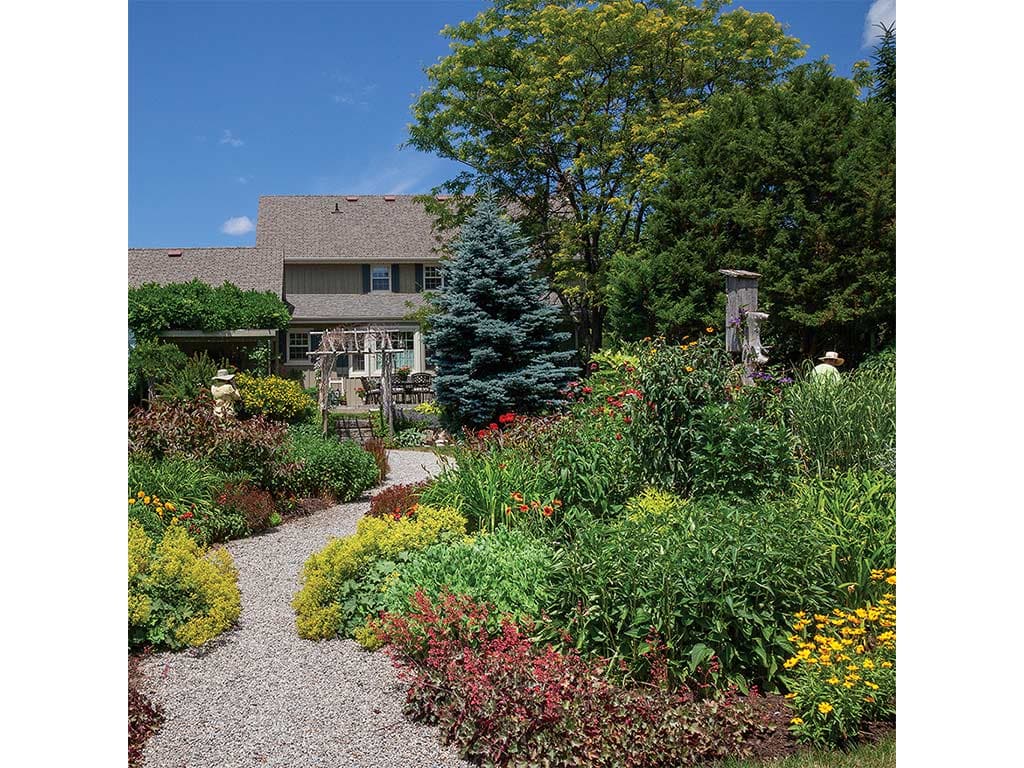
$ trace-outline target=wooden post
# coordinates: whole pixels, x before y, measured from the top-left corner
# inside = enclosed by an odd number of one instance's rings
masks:
[[[393,397],[393,376],[394,358],[390,340],[390,335],[387,331],[382,335],[381,366],[381,398],[382,420],[389,437],[393,437],[395,432],[395,419]]]
[[[726,285],[727,301],[725,325],[726,333],[726,349],[731,353],[742,353],[742,340],[740,330],[744,312],[756,312],[758,308],[758,279],[762,276],[758,273],[742,270],[722,269],[718,272],[726,276]]]
[[[743,368],[743,385],[753,384],[753,374],[759,370],[769,359],[765,353],[760,340],[760,327],[762,322],[768,318],[768,314],[761,312],[753,311],[744,313],[745,338],[743,344],[742,356]]]

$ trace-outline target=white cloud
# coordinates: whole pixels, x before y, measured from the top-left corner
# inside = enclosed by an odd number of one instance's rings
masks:
[[[219,143],[222,144],[227,144],[233,147],[238,147],[243,146],[245,142],[239,138],[233,135],[231,131],[224,128],[222,137]]]
[[[895,22],[896,8],[896,0],[875,0],[866,15],[864,28],[862,45],[866,47],[872,45],[881,34],[878,24],[889,26]]]
[[[244,185],[249,183],[253,179],[253,175],[244,175],[236,178],[237,183]]]
[[[236,236],[241,236],[253,231],[255,227],[254,222],[246,216],[229,218],[221,227],[221,233]]]

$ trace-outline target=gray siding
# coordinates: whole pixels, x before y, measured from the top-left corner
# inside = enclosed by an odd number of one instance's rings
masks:
[[[356,264],[315,265],[285,264],[284,268],[285,276],[285,294],[362,294],[361,266]]]

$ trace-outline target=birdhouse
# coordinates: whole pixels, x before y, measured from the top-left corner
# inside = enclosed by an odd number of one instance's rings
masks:
[[[718,272],[726,276],[726,288],[727,300],[725,324],[726,334],[726,350],[732,353],[742,353],[743,334],[741,329],[743,312],[754,312],[758,310],[758,279],[762,276],[758,273],[742,270],[722,269]]]

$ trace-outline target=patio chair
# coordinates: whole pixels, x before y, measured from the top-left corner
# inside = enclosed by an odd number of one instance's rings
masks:
[[[433,375],[425,372],[418,372],[410,375],[409,382],[413,394],[415,395],[417,402],[423,402],[427,396],[433,394]]]
[[[361,386],[364,392],[364,402],[369,405],[376,405],[380,403],[380,397],[381,393],[380,386],[380,379],[377,377],[361,377]]]

